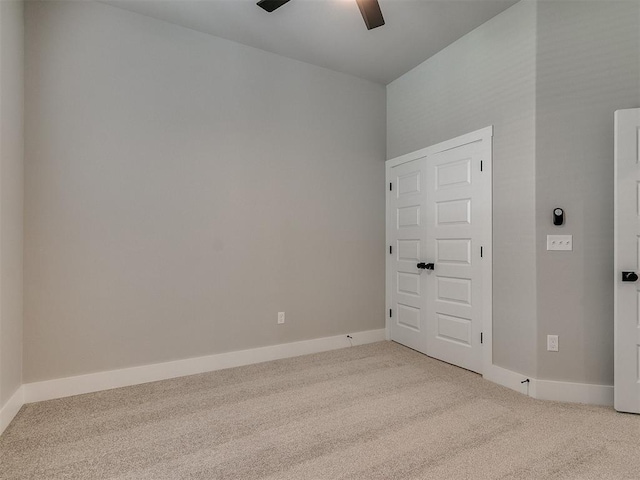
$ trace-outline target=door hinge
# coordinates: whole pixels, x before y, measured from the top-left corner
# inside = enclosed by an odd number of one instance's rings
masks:
[[[390,309],[389,312],[389,317],[392,318],[392,309]]]
[[[483,169],[483,162],[481,159],[480,164],[480,170],[482,173]]]
[[[481,259],[483,256],[483,248],[481,245],[480,249]]]
[[[483,344],[483,334],[481,331],[480,338],[480,343]]]
[[[392,254],[392,246],[389,246],[389,253]]]
[[[392,191],[392,182],[390,182],[389,185],[389,191]]]

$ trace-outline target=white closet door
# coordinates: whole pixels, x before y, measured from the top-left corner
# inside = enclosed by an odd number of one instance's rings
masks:
[[[428,158],[427,219],[426,229],[427,233],[426,256],[435,262],[435,270],[426,274],[427,304],[427,353],[431,356],[476,372],[482,372],[482,348],[481,341],[483,305],[483,288],[481,248],[482,228],[481,152],[480,143],[473,143],[438,153]]]
[[[482,374],[484,361],[491,361],[490,350],[485,352],[483,347],[490,344],[490,332],[483,332],[483,326],[491,324],[491,138],[487,129],[470,134],[388,161],[387,238],[389,242],[387,269],[387,300],[389,307],[388,327],[391,339],[428,355]]]
[[[426,354],[426,340],[425,315],[426,295],[422,270],[417,267],[424,257],[426,248],[426,204],[427,200],[426,187],[426,159],[422,158],[393,168],[392,173],[387,223],[391,262],[390,266],[392,271],[391,294],[390,329],[391,339]]]

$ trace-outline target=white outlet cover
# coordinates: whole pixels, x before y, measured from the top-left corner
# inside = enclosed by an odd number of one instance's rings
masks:
[[[573,250],[572,235],[547,235],[547,249],[548,251],[552,250],[571,251]]]
[[[559,351],[559,344],[558,335],[548,335],[547,338],[547,350],[555,352]]]
[[[285,312],[278,312],[278,318],[277,323],[280,324],[284,324],[285,322]]]

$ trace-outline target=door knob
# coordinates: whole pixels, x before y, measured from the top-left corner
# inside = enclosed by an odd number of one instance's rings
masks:
[[[636,282],[638,279],[638,275],[634,272],[622,272],[622,281],[625,282]]]
[[[422,262],[417,264],[417,268],[419,269],[434,270],[434,263],[426,263]]]

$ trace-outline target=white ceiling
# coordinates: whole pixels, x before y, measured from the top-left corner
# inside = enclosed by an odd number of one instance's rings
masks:
[[[366,29],[355,0],[292,0],[273,13],[268,13],[256,6],[256,0],[102,0],[108,4],[281,55],[363,78],[382,84],[389,83],[513,4],[517,0],[378,0],[387,25],[370,31]]]

